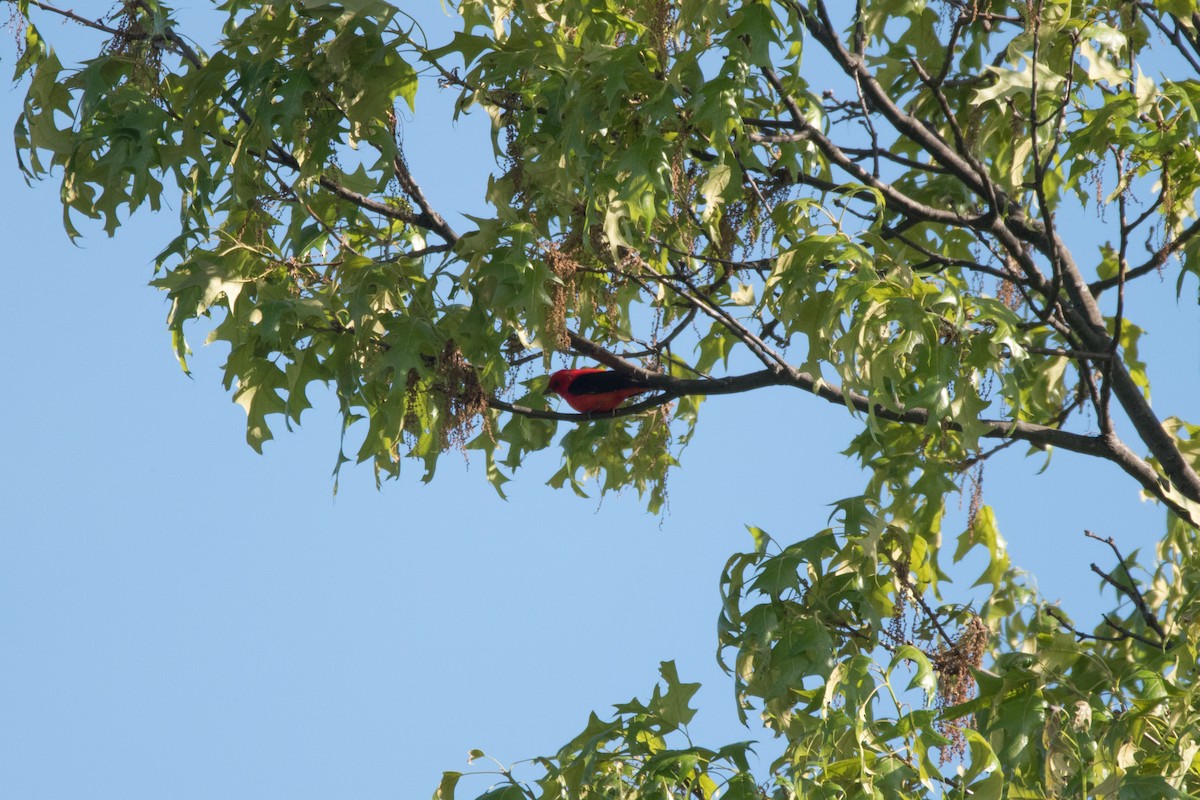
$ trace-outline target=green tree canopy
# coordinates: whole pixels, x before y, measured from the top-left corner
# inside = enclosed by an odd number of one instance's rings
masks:
[[[428,480],[446,450],[479,450],[498,489],[533,451],[560,447],[563,466],[549,481],[579,491],[635,488],[655,512],[707,396],[790,386],[806,415],[852,413],[862,427],[848,448],[867,474],[862,494],[838,501],[831,527],[789,544],[755,530],[755,548],[732,556],[723,579],[719,646],[741,703],[784,741],[784,756],[753,775],[743,745],[703,748],[684,736],[693,689],[664,664],[664,689],[594,719],[527,783],[510,774],[493,795],[536,797],[1004,797],[1186,797],[1200,793],[1200,705],[1195,697],[1200,428],[1153,408],[1138,339],[1156,321],[1127,314],[1127,300],[1169,278],[1179,295],[1194,291],[1199,253],[1200,17],[1194,0],[945,0],[827,3],[822,0],[458,0],[458,30],[449,41],[429,42],[418,15],[376,0],[224,2],[222,40],[203,48],[154,0],[122,0],[109,18],[91,19],[37,0],[8,0],[21,14],[24,41],[16,70],[29,84],[15,139],[27,176],[60,178],[66,230],[88,217],[113,234],[132,210],[173,203],[181,226],[164,239],[155,282],[172,300],[168,325],[185,370],[190,330],[229,347],[224,382],[247,413],[247,439],[256,448],[308,408],[312,385],[334,387],[347,433],[342,461],[371,462],[382,479],[418,458]],[[944,552],[942,522],[964,476],[1010,445],[1111,461],[1111,477],[1164,507],[1165,532],[1140,568],[1110,539],[1101,573],[1114,602],[1093,630],[1041,601],[1008,562],[995,517],[976,485],[967,526]],[[458,95],[457,113],[490,117],[497,168],[484,186],[489,210],[458,232],[422,190],[444,176],[407,158],[397,115],[421,112],[421,83]],[[554,409],[521,367],[558,356],[604,365],[654,387],[654,394],[610,413],[583,416]],[[96,50],[62,60],[45,37],[61,17],[98,33]],[[988,587],[983,602],[954,599],[949,579]],[[1104,241],[1079,235],[1084,218],[1103,221]],[[451,800],[459,777],[449,772],[437,792]],[[982,551],[983,571],[969,572],[964,556]]]

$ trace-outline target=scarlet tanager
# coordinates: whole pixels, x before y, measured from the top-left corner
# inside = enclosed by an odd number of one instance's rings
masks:
[[[653,390],[653,388],[628,376],[614,371],[598,368],[563,369],[552,374],[546,390],[546,394],[556,394],[563,398],[570,407],[582,413],[611,412],[627,399]]]

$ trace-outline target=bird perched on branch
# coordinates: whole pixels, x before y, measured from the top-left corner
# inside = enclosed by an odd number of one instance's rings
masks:
[[[651,391],[655,388],[627,375],[613,371],[599,368],[584,368],[559,370],[551,375],[546,393],[559,395],[572,408],[581,413],[611,412],[627,399]]]

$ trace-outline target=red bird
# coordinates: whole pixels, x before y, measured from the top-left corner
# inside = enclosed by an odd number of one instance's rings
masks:
[[[626,375],[614,371],[598,368],[560,370],[551,375],[545,394],[556,394],[563,398],[570,407],[581,413],[611,412],[630,397],[653,391],[652,387]]]

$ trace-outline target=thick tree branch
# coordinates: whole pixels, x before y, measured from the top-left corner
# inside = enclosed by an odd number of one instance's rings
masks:
[[[1166,475],[1181,494],[1193,502],[1200,503],[1200,477],[1182,453],[1174,439],[1166,430],[1152,409],[1141,388],[1133,379],[1120,358],[1113,358],[1107,364],[1112,390],[1138,434],[1150,451],[1159,461]],[[1102,314],[1070,252],[1059,237],[1053,235],[1051,243],[1063,268],[1063,285],[1076,312],[1072,314],[1071,327],[1086,349],[1103,352],[1114,350],[1114,342],[1107,332]]]
[[[393,166],[398,182],[405,193],[418,205],[422,213],[417,217],[414,224],[432,231],[449,243],[458,242],[459,236],[439,213],[433,207],[412,175],[407,163],[402,155],[397,155],[393,162]]]
[[[675,398],[669,394],[660,394],[642,401],[617,408],[610,412],[596,412],[587,414],[554,412],[509,403],[491,396],[486,397],[486,402],[489,408],[529,418],[567,422],[588,422],[621,418],[636,415],[650,409],[659,407]]]
[[[606,366],[629,375],[648,385],[665,393],[664,397],[642,401],[635,407],[640,411],[679,396],[733,394],[771,386],[789,386],[815,395],[825,400],[886,421],[926,427],[932,423],[929,412],[922,408],[896,410],[871,401],[867,396],[839,388],[803,372],[768,369],[732,377],[701,379],[682,379],[655,372],[620,357],[598,344],[574,332],[569,332],[570,344],[578,352]],[[1116,435],[1094,436],[1073,433],[1054,427],[1019,421],[981,419],[979,423],[987,427],[984,438],[1017,439],[1038,447],[1054,447],[1111,461],[1136,480],[1148,494],[1155,497],[1184,519],[1193,520],[1192,512],[1170,495],[1154,468],[1134,453]],[[940,425],[944,430],[961,431],[961,425],[945,419]],[[580,421],[588,419],[587,415],[566,415],[555,419]]]

